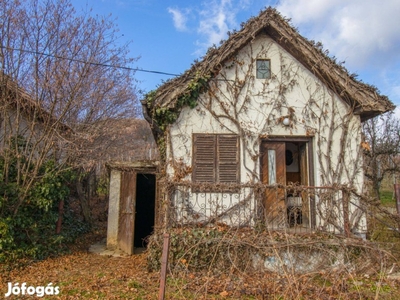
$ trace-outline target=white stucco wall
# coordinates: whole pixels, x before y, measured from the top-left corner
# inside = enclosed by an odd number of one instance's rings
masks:
[[[178,120],[170,127],[167,146],[167,173],[172,177],[174,173],[172,161],[177,162],[190,168],[192,164],[192,133],[231,133],[240,135],[240,183],[256,182],[260,180],[259,152],[260,142],[263,137],[273,136],[298,137],[313,136],[314,184],[320,186],[339,184],[349,184],[361,191],[363,186],[360,117],[352,114],[350,108],[334,92],[329,89],[314,75],[282,48],[266,35],[261,35],[240,51],[231,61],[225,63],[216,79],[210,83],[211,89],[200,96],[198,106],[194,109],[184,108]],[[255,62],[257,58],[271,59],[272,79],[256,79]],[[291,126],[284,126],[281,121],[281,117],[290,115],[292,119]],[[182,179],[191,181],[191,173]]]

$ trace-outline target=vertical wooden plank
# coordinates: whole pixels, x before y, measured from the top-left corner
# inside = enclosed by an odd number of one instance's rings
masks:
[[[119,222],[118,231],[118,247],[123,251],[130,255],[133,254],[134,250],[133,244],[134,238],[134,223],[135,212],[136,190],[136,172],[122,172],[121,177],[120,204]]]
[[[397,213],[400,217],[400,185],[398,184],[394,184],[394,187],[396,202]]]
[[[262,147],[262,183],[269,185],[271,184],[286,185],[286,167],[285,142],[263,142]],[[265,197],[265,216],[268,227],[277,229],[284,227],[287,221],[285,199],[285,192],[284,188],[280,188],[270,188],[266,190]],[[274,150],[275,154],[276,182],[269,182],[270,177],[269,168],[270,160],[268,156],[268,150]]]
[[[160,282],[159,295],[159,300],[164,300],[165,298],[166,278],[168,261],[169,251],[170,239],[170,235],[166,232],[163,237],[164,237],[163,248],[161,262]]]
[[[307,165],[308,175],[308,186],[315,186],[314,162],[314,149],[312,139],[311,137],[306,143],[307,155],[307,161],[308,167]],[[315,195],[315,191],[311,192],[311,190],[309,190],[308,194],[309,198],[310,210],[310,227],[314,229],[316,226],[316,210]]]
[[[162,226],[162,223],[160,219],[160,214],[161,210],[160,205],[162,201],[161,200],[161,194],[160,187],[161,185],[158,177],[156,173],[155,184],[155,208],[154,215],[155,213],[154,220],[155,220],[154,224],[154,228],[155,232],[159,227],[160,226]]]
[[[310,185],[309,184],[309,176],[308,171],[309,167],[307,155],[307,144],[304,143],[299,146],[300,173],[300,184],[305,187]],[[309,194],[307,189],[304,189],[301,194],[302,200],[302,223],[307,226],[310,226],[310,199]]]

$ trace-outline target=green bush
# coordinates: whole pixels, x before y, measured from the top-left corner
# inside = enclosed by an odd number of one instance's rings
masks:
[[[57,235],[55,229],[58,218],[58,202],[67,200],[70,194],[69,183],[75,178],[74,171],[59,171],[54,161],[48,161],[40,167],[29,188],[23,185],[30,173],[25,171],[23,181],[17,177],[17,166],[22,160],[10,159],[6,161],[4,157],[0,157],[0,262],[10,261],[19,258],[41,259],[65,250],[64,244],[70,241],[85,229],[85,225],[77,221],[73,222],[74,226],[69,227],[64,225],[72,219],[68,209],[65,210],[63,232]]]

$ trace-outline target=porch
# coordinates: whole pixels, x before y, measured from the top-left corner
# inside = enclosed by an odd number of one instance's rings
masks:
[[[232,227],[252,227],[274,231],[287,231],[291,233],[304,233],[314,231],[320,231],[345,235],[360,234],[367,225],[361,223],[365,220],[356,195],[351,190],[344,186],[329,186],[317,187],[294,185],[285,186],[281,185],[247,184],[234,185],[182,183],[167,182],[165,197],[170,198],[163,203],[169,203],[165,210],[167,214],[166,222],[168,227],[191,226],[205,227],[214,224]]]

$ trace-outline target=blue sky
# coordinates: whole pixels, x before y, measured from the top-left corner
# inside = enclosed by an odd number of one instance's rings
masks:
[[[218,45],[221,39],[226,39],[228,30],[240,29],[240,24],[247,21],[250,17],[258,15],[261,10],[268,6],[274,6],[285,16],[291,18],[292,25],[298,29],[300,34],[311,40],[321,41],[330,54],[340,61],[345,61],[345,67],[352,73],[356,73],[363,82],[374,85],[396,105],[400,105],[400,18],[400,0],[394,0],[262,0],[93,0],[71,0],[78,12],[92,8],[92,14],[111,15],[120,29],[121,43],[131,41],[130,50],[130,57],[141,57],[132,67],[148,70],[177,74],[183,73],[197,59],[201,59],[209,46]],[[141,72],[136,72],[135,76],[139,82],[137,87],[146,92],[154,89],[172,76]],[[396,115],[400,116],[399,108]]]

